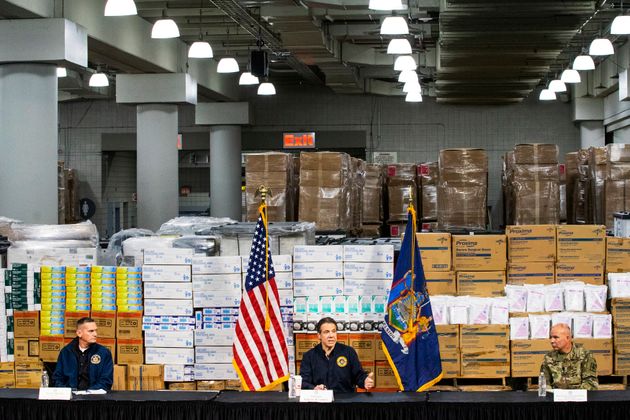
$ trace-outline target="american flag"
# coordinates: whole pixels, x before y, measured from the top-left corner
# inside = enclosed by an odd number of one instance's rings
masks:
[[[283,330],[279,302],[279,298],[271,256],[268,246],[266,207],[263,203],[259,209],[259,215],[252,243],[244,291],[240,305],[233,351],[233,364],[245,390],[262,391],[272,388],[288,379],[289,375],[287,346]]]

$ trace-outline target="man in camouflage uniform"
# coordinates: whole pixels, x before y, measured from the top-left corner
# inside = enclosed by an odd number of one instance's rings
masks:
[[[573,343],[570,327],[566,324],[561,323],[553,326],[551,330],[551,338],[550,340],[553,351],[545,355],[541,368],[541,370],[545,375],[546,381],[548,386],[553,388],[568,389],[580,389],[595,390],[598,388],[597,369],[597,364],[591,353],[579,344]]]

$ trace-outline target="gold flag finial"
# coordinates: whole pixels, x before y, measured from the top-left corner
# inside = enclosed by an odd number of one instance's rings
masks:
[[[261,200],[263,204],[267,202],[266,201],[267,196],[273,196],[271,188],[267,188],[266,186],[262,185],[260,185],[256,191],[256,196],[260,195],[261,196]]]

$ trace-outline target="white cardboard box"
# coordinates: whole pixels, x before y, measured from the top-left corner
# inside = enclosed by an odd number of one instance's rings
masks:
[[[382,263],[374,262],[376,263],[364,262],[344,262],[344,278],[361,279],[388,279],[391,281],[393,278],[393,272],[394,270],[393,263]]]
[[[214,291],[216,292],[193,292],[193,303],[195,308],[214,307],[239,307],[242,295],[240,291],[237,293],[231,292],[221,293]]]
[[[343,261],[343,246],[339,245],[326,245],[322,246],[312,245],[296,245],[294,248],[293,257],[294,263],[301,262],[299,263],[308,262],[339,262]]]
[[[276,272],[275,274],[276,284],[278,289],[293,289],[293,276],[292,272]],[[243,290],[245,287],[246,273],[242,273],[242,284]]]
[[[145,350],[145,364],[171,364],[178,365],[193,364],[194,362],[195,353],[193,348],[165,348],[147,347]]]
[[[343,262],[295,262],[293,266],[294,269],[293,274],[294,279],[343,279]]]
[[[295,297],[310,296],[334,296],[343,294],[343,279],[319,279],[317,280],[294,280],[294,286],[293,293]]]
[[[171,264],[178,265],[191,265],[194,252],[194,249],[173,248],[151,249],[144,249],[144,264],[171,265]]]
[[[195,359],[196,363],[200,363],[204,364],[207,363],[211,364],[218,363],[231,363],[233,354],[232,351],[232,346],[195,346]]]
[[[164,366],[164,382],[189,382],[194,381],[194,365],[176,365],[168,364]]]
[[[241,274],[215,274],[211,275],[208,274],[204,275],[192,275],[192,282],[194,292],[201,291],[213,291],[234,290],[238,290],[240,294],[241,286]]]
[[[144,298],[155,299],[192,299],[192,284],[190,283],[144,282]]]
[[[145,331],[144,338],[145,347],[158,347],[181,348],[192,348],[194,345],[194,334],[193,330],[186,330],[182,331]]]
[[[289,272],[293,270],[292,265],[293,264],[291,255],[273,255],[272,253],[272,258],[274,269],[276,273],[281,272]],[[247,272],[249,260],[249,256],[242,256],[242,269],[243,273]]]
[[[142,280],[145,282],[191,282],[191,265],[142,265]]]
[[[234,274],[241,273],[241,258],[238,256],[224,256],[220,257],[193,257],[192,274]]]
[[[195,346],[230,346],[234,343],[235,331],[234,327],[224,328],[218,326],[216,328],[198,329],[194,331]]]
[[[351,296],[388,296],[391,288],[392,280],[362,279],[358,279],[344,278],[344,295]]]
[[[222,364],[194,364],[194,374],[195,380],[221,380],[238,379],[235,369],[231,363],[226,363]]]
[[[393,245],[344,245],[344,261],[348,262],[384,262],[393,263],[394,259],[394,252]]]
[[[144,314],[148,316],[159,316],[163,315],[182,316],[193,316],[193,300],[171,299],[145,299],[144,304]]]

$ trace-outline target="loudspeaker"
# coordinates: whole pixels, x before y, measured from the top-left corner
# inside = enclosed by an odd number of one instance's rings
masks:
[[[255,50],[251,52],[250,59],[251,71],[252,75],[258,77],[268,77],[268,67],[267,52],[260,50]]]

